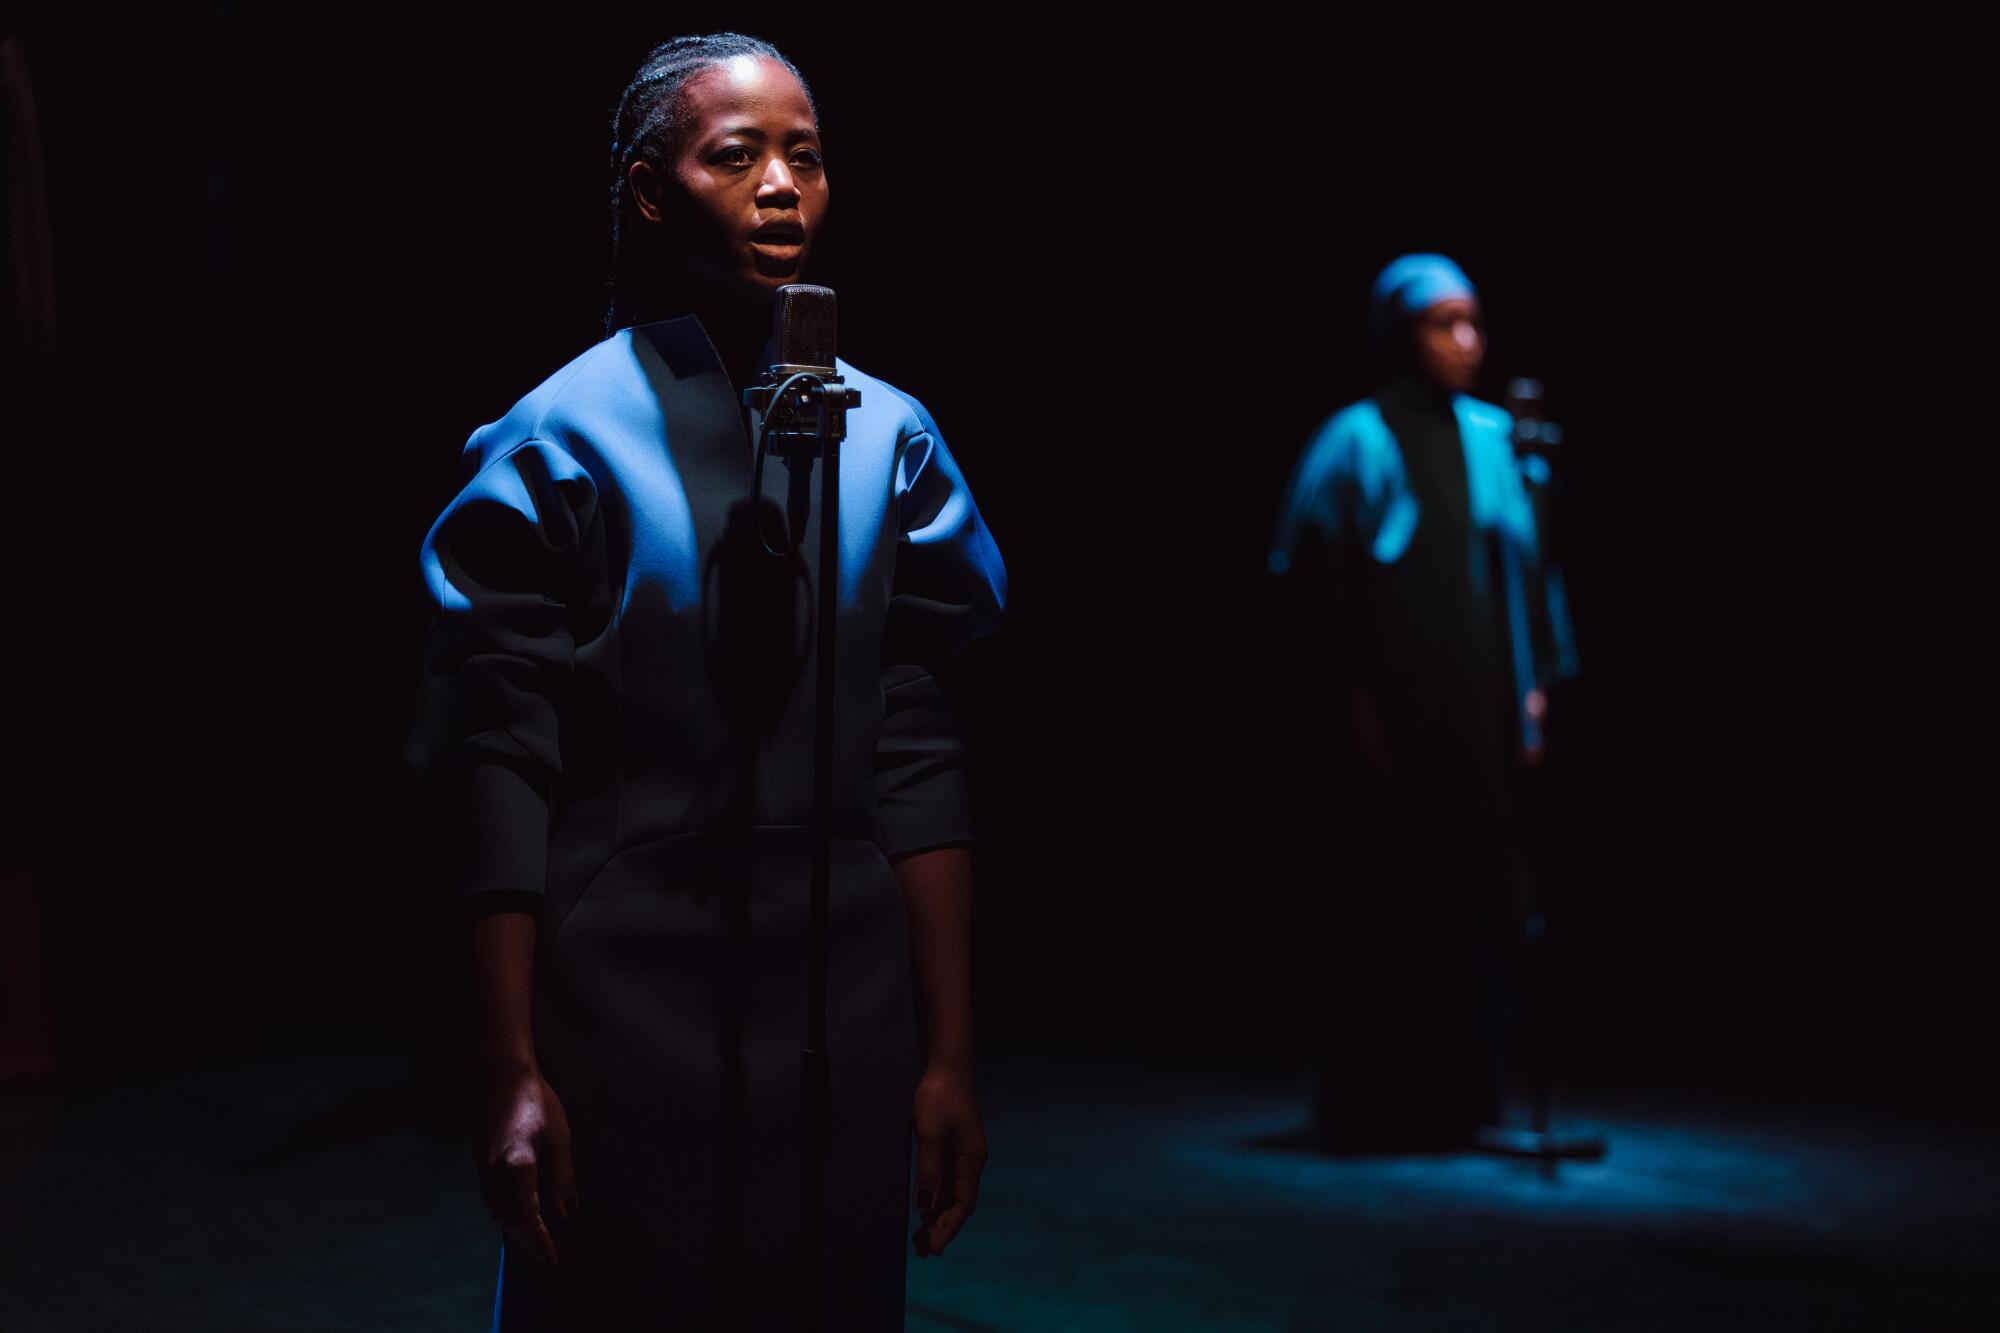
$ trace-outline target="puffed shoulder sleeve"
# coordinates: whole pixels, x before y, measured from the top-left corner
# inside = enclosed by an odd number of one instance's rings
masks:
[[[1364,562],[1361,546],[1366,534],[1362,489],[1358,484],[1352,414],[1346,411],[1330,419],[1301,452],[1287,483],[1266,563],[1276,579],[1276,669],[1286,710],[1286,743],[1310,761],[1340,752],[1345,745],[1347,699],[1366,682],[1359,590]]]
[[[420,562],[434,615],[425,655],[428,669],[443,680],[442,734],[452,791],[449,843],[454,895],[463,905],[487,901],[487,894],[543,895],[551,804],[561,769],[559,721],[577,644],[599,630],[609,611],[605,587],[604,543],[597,491],[587,471],[558,446],[530,439],[473,461],[477,471],[443,512],[424,540]]]
[[[901,527],[883,641],[884,719],[876,756],[877,805],[883,851],[890,858],[973,840],[963,742],[934,669],[972,640],[999,627],[1007,588],[1004,564],[962,475],[927,413],[911,399],[914,424],[900,446],[896,484]]]
[[[1309,549],[1355,539],[1365,526],[1361,491],[1358,443],[1354,411],[1348,410],[1329,419],[1301,451],[1288,477],[1266,563],[1274,575],[1289,575]]]

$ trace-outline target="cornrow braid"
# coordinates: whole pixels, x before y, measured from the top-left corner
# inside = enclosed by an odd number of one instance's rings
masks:
[[[641,221],[629,185],[631,164],[642,159],[664,175],[686,125],[682,92],[694,75],[743,55],[775,60],[797,78],[811,106],[811,91],[795,66],[767,41],[732,32],[676,37],[655,46],[620,96],[613,118],[609,184],[612,246],[607,333],[631,324],[657,296],[666,280],[666,239]]]

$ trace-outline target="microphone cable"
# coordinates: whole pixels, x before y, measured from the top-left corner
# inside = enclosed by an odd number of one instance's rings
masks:
[[[823,436],[827,427],[825,384],[819,376],[807,371],[797,371],[781,381],[760,421],[754,452],[751,504],[760,541],[768,555],[780,558],[789,557],[797,548],[797,540],[790,540],[782,550],[773,546],[768,537],[761,503],[764,468],[769,433],[787,396],[796,393],[802,403],[807,401],[803,396],[816,388],[822,391],[816,399],[812,400],[815,412],[815,434]]]

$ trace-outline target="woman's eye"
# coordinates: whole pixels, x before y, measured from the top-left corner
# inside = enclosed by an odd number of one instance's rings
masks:
[[[747,166],[752,163],[753,155],[746,147],[735,145],[720,150],[715,159],[718,165],[737,166]]]
[[[810,149],[798,149],[792,156],[791,161],[794,166],[817,170],[823,165],[822,158],[816,150]]]

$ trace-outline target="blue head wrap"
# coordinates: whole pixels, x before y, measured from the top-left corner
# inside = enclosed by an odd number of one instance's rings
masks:
[[[1369,340],[1377,355],[1389,361],[1396,357],[1399,331],[1416,315],[1433,304],[1452,298],[1476,298],[1476,290],[1461,269],[1448,257],[1438,254],[1411,254],[1395,259],[1384,268],[1373,284],[1370,297]]]

